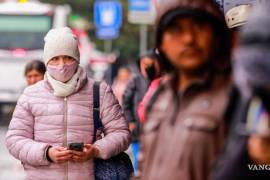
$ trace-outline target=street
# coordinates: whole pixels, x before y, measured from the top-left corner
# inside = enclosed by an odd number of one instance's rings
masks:
[[[8,121],[9,117],[5,116],[1,116],[0,119],[0,162],[0,180],[23,180],[25,176],[23,171],[23,167],[21,166],[20,161],[17,160],[11,156],[5,146],[5,142],[4,141],[8,126],[6,122]]]

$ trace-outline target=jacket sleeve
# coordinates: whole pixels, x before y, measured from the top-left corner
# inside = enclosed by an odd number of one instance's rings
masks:
[[[101,91],[99,92],[101,93],[100,98],[101,105],[100,106],[100,114],[101,118],[104,128],[104,138],[97,140],[94,144],[99,148],[100,152],[99,156],[103,159],[107,159],[111,157],[112,156],[116,155],[123,151],[127,149],[130,143],[130,132],[128,128],[127,123],[124,117],[122,109],[112,91],[110,87],[104,83],[102,83],[100,87]]]
[[[18,159],[24,163],[30,164],[36,166],[45,165],[49,164],[45,156],[45,151],[47,147],[48,149],[49,144],[34,141],[34,118],[30,111],[28,104],[26,101],[27,97],[23,94],[20,98],[17,104],[11,121],[9,127],[8,131],[6,135],[6,146],[9,151],[14,157]]]
[[[123,107],[125,115],[125,116],[127,119],[128,123],[133,122],[135,122],[134,116],[135,117],[133,110],[134,106],[134,100],[136,85],[135,81],[136,81],[135,77],[133,77],[128,83],[128,84],[124,92],[123,97]]]

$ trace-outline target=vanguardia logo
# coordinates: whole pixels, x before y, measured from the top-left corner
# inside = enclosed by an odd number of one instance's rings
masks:
[[[270,164],[249,164],[247,165],[249,169],[249,170],[254,171],[269,170],[270,170]]]

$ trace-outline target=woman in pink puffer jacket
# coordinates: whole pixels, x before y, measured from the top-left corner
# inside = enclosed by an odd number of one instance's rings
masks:
[[[104,128],[105,137],[93,143],[94,130],[93,121],[93,87],[94,81],[87,78],[86,74],[83,69],[79,66],[79,53],[76,39],[69,28],[61,28],[57,29],[53,29],[45,36],[44,56],[44,60],[47,67],[47,72],[44,80],[26,88],[24,92],[19,99],[11,121],[9,127],[6,137],[6,146],[11,154],[22,162],[28,179],[33,180],[90,180],[94,179],[94,169],[93,158],[97,157],[99,158],[106,159],[123,151],[129,146],[130,140],[130,134],[120,106],[112,92],[111,88],[103,82],[100,86],[100,115]],[[68,144],[75,142],[84,142],[84,148],[82,152],[67,149]]]

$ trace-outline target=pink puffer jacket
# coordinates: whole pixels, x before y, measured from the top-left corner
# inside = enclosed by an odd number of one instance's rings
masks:
[[[93,139],[93,91],[94,80],[88,79],[83,71],[77,85],[75,93],[65,98],[57,97],[53,95],[53,91],[49,83],[46,79],[36,84],[25,89],[18,102],[12,118],[6,138],[6,145],[10,153],[16,158],[22,161],[24,167],[27,175],[27,179],[36,180],[61,180],[65,179],[72,180],[90,180],[94,179],[93,159],[83,163],[77,163],[71,162],[60,164],[52,163],[48,162],[45,156],[45,150],[49,145],[56,146],[65,146],[69,143],[76,142],[92,143]],[[100,150],[100,157],[105,159],[124,151],[129,146],[130,140],[130,134],[120,106],[112,92],[111,88],[103,82],[100,86],[100,114],[104,126],[105,136],[103,139],[99,140],[94,143]]]

